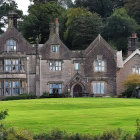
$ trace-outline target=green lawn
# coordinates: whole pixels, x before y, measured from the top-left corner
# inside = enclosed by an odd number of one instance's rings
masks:
[[[56,128],[63,130],[67,130],[69,132],[89,133],[96,134],[105,130],[112,129],[120,128],[134,132],[136,128],[136,119],[140,117],[140,100],[136,99],[127,99],[107,98],[65,98],[61,99],[41,99],[29,100],[7,101],[0,101],[0,110],[9,109],[9,115],[4,121],[7,127],[12,126],[19,128],[23,128],[35,133],[39,133],[48,130],[46,131]]]

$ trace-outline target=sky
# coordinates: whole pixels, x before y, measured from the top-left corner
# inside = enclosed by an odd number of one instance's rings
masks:
[[[27,10],[28,12],[28,6],[30,5],[30,1],[28,0],[15,0],[18,5],[18,8],[23,11],[24,15],[27,15],[28,14]],[[74,1],[75,0],[73,0],[73,1]]]
[[[28,6],[30,5],[30,1],[28,0],[15,0],[18,5],[18,8],[21,10],[23,10],[23,13],[27,15]]]

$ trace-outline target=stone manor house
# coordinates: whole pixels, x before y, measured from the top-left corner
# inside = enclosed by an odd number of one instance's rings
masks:
[[[36,46],[30,45],[16,28],[17,24],[17,15],[13,12],[9,12],[9,24],[8,28],[5,33],[0,36],[0,96],[13,96],[18,95],[24,93],[33,94],[39,96],[46,92],[53,94],[55,93],[60,94],[68,93],[73,97],[84,96],[88,93],[90,95],[119,95],[124,89],[122,83],[126,77],[134,72],[140,74],[140,52],[137,48],[137,38],[136,34],[129,38],[128,47],[128,57],[124,60],[122,56],[122,51],[118,52],[111,47],[100,35],[88,46],[86,50],[79,51],[79,50],[74,51],[68,49],[68,47],[64,45],[59,36],[59,24],[57,18],[53,28],[51,25],[49,40],[44,44],[39,44]]]

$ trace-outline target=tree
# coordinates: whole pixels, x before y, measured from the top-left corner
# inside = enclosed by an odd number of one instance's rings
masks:
[[[140,23],[140,0],[124,0],[124,6],[128,12],[128,14],[134,18],[136,20],[139,25]]]
[[[136,74],[129,75],[125,80],[123,83],[123,85],[125,88],[126,89],[124,93],[126,93],[123,95],[126,95],[128,97],[132,97],[134,93],[134,90],[138,87],[140,87],[140,75],[135,73]]]
[[[49,36],[49,23],[54,22],[55,18],[60,18],[62,14],[65,10],[65,9],[53,2],[49,2],[45,4],[35,4],[29,7],[29,15],[24,17],[24,21],[20,23],[20,29],[24,36],[30,43],[34,43],[37,36],[41,34],[41,42],[39,43],[45,43]]]
[[[138,29],[138,26],[134,19],[129,16],[124,8],[119,8],[121,9],[116,9],[113,13],[107,20],[106,25],[105,24],[103,35],[107,40],[112,42],[115,47],[119,50],[123,50],[123,52],[126,52],[127,48],[128,37]]]
[[[17,3],[13,0],[1,0],[0,3],[0,34],[3,33],[3,28],[5,28],[8,22],[7,17],[9,11],[13,10],[20,16],[18,17],[22,17],[23,13],[22,11],[17,9]]]
[[[122,0],[76,0],[75,2],[75,6],[77,7],[81,7],[88,8],[89,10],[89,11],[98,13],[100,15],[103,17],[107,17],[111,15],[114,9],[119,7],[123,5],[123,4]]]
[[[93,13],[95,14],[85,16],[81,16],[73,20],[74,21],[70,24],[67,36],[67,42],[66,40],[67,45],[71,47],[71,49],[76,49],[80,50],[82,49],[86,49],[92,41],[96,38],[99,33],[101,33],[102,25],[102,21],[100,17],[97,14]]]

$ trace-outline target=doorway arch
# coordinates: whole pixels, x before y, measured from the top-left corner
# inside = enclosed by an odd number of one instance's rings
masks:
[[[83,87],[79,84],[75,84],[73,87],[73,97],[82,97]]]

